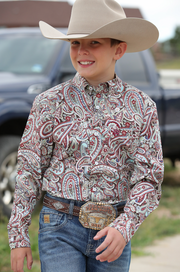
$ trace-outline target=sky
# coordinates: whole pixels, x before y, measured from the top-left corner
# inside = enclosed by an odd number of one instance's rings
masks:
[[[170,0],[172,1],[164,0],[153,0],[149,1],[147,0],[119,0],[121,1],[115,0],[123,7],[139,8],[144,18],[145,19],[155,24],[159,30],[159,42],[162,42],[171,38],[174,36],[176,26],[180,26],[180,0]],[[75,0],[66,0],[71,4],[73,4]]]

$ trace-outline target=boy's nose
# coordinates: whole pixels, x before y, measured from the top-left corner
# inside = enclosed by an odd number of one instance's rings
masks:
[[[87,55],[88,53],[87,47],[81,44],[79,47],[78,53],[80,54],[78,55]]]

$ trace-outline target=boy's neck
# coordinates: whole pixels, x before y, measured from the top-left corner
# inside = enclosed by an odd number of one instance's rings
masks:
[[[105,79],[100,80],[102,79],[95,80],[91,79],[86,79],[88,78],[84,77],[89,84],[90,85],[94,87],[98,87],[99,85],[114,79],[116,76],[115,72],[114,75],[114,76],[108,78],[104,80]]]

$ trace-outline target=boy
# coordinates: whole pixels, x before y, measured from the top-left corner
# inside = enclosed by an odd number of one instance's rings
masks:
[[[125,52],[133,52],[147,49],[155,43],[158,37],[158,31],[154,25],[144,20],[135,18],[126,18],[123,9],[115,0],[76,0],[73,7],[67,35],[61,33],[44,22],[40,22],[41,31],[45,37],[66,40],[70,42],[70,56],[77,73],[74,79],[59,85],[41,94],[35,100],[20,145],[18,156],[18,171],[14,203],[11,218],[8,224],[12,266],[13,271],[23,271],[24,258],[27,257],[27,268],[31,268],[32,258],[28,234],[28,229],[32,212],[36,202],[40,197],[42,190],[47,192],[44,201],[39,223],[39,249],[41,264],[41,271],[82,272],[99,272],[103,271],[114,272],[129,272],[130,258],[131,254],[130,241],[135,232],[144,220],[158,205],[161,192],[160,187],[163,176],[163,162],[157,114],[155,103],[145,94],[133,87],[121,81],[114,73],[116,61],[122,57]]]

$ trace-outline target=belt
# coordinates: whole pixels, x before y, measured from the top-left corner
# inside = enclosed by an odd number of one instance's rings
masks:
[[[49,197],[46,194],[43,201],[43,205],[52,209],[54,209],[58,211],[65,212],[63,213],[69,214],[69,207],[70,205],[68,203],[62,202],[58,200],[53,199]],[[75,216],[79,216],[79,215],[81,208],[81,207],[74,205],[73,210],[73,215]],[[124,212],[124,207],[125,205],[119,207],[117,207],[117,211],[118,215],[116,216],[118,216],[122,213]],[[112,204],[111,206],[113,207]]]

